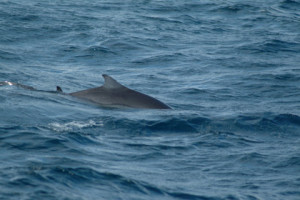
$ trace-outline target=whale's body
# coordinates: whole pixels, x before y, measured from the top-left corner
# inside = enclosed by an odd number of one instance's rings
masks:
[[[111,77],[103,73],[103,76],[105,81],[102,86],[85,90],[72,93],[69,93],[69,95],[97,104],[101,106],[110,107],[124,107],[137,108],[158,109],[170,109],[170,107],[158,100],[152,97],[147,95],[128,88],[122,85],[115,80]],[[62,91],[61,90],[58,86],[58,91]]]
[[[135,108],[158,109],[171,109],[169,106],[154,98],[145,94],[136,91],[128,88],[122,85],[115,80],[111,77],[107,75],[103,74],[103,75],[105,81],[103,85],[99,87],[93,88],[71,93],[63,93],[62,89],[58,86],[56,92],[73,96],[83,100],[85,100],[101,106],[108,107],[124,107]],[[14,85],[25,89],[37,91],[41,91],[32,87],[12,82],[6,81],[4,82],[0,82],[0,86],[7,85]],[[55,92],[53,91],[44,91],[42,92]]]

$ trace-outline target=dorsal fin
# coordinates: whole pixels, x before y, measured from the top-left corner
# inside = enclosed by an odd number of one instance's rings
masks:
[[[57,90],[55,91],[60,92],[62,93],[63,92],[61,87],[59,86],[56,87]]]
[[[102,75],[105,81],[103,87],[111,89],[116,88],[125,87],[116,81],[116,80],[109,76],[105,74]]]

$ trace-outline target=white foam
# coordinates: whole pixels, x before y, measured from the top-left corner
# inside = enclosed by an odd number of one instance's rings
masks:
[[[82,121],[74,121],[66,123],[60,123],[56,122],[52,123],[49,124],[49,127],[55,131],[60,132],[68,131],[72,131],[78,129],[82,129],[97,126],[99,127],[100,126],[102,127],[103,126],[103,122],[102,121],[96,122],[94,120],[90,120],[86,122]]]
[[[13,86],[13,83],[8,81],[5,81],[7,84],[11,86],[12,84]]]
[[[13,85],[13,83],[8,81],[3,81],[5,82],[0,82],[0,86],[7,85]]]

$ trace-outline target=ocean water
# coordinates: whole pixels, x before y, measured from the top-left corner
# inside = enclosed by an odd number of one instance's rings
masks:
[[[257,200],[267,199],[278,200],[286,199],[300,200],[300,0],[290,0],[241,1],[235,0],[194,1],[176,0],[169,1],[151,0],[138,1],[126,0],[53,0],[5,0],[0,2],[0,83],[0,199],[50,199],[81,200],[116,199],[128,200],[144,199]],[[126,86],[154,97],[171,106],[173,110],[113,109],[98,107],[61,94],[53,93],[58,84],[67,93],[103,85],[103,73],[110,75]],[[6,84],[2,81],[9,81],[31,86],[41,91],[34,91]]]

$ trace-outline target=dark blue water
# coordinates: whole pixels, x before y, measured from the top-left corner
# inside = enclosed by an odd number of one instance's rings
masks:
[[[11,81],[52,92],[58,84],[67,92],[72,92],[103,85],[102,73],[110,75],[126,86],[157,98],[174,108],[170,111],[100,108],[61,94],[28,90],[19,87],[2,84],[0,90],[0,199],[68,199],[72,200],[111,199],[196,199],[213,200],[300,199],[300,1],[293,0],[240,1],[236,0],[220,1],[140,1],[76,0],[72,1],[24,0],[0,1],[0,81]]]

